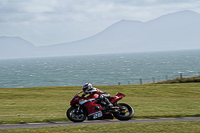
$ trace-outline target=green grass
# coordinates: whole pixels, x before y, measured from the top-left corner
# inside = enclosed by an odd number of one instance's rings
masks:
[[[0,133],[83,133],[89,133],[93,132],[98,133],[119,133],[123,132],[124,133],[147,133],[164,132],[168,132],[189,133],[187,132],[195,133],[199,133],[200,131],[200,121],[184,121],[182,122],[173,121],[169,122],[156,122],[136,123],[115,123],[105,124],[85,125],[63,126],[55,127],[49,127],[35,128],[15,129],[8,129],[0,130]]]
[[[158,84],[136,85],[129,85],[107,86],[94,86],[104,91],[110,93],[111,95],[115,95],[117,91],[126,94],[126,97],[119,102],[124,102],[130,104],[134,108],[135,112],[134,118],[147,118],[170,117],[179,117],[196,116],[200,116],[200,83],[177,83],[175,84]],[[21,88],[0,88],[0,124],[13,123],[45,122],[54,121],[63,121],[68,120],[65,114],[67,110],[70,106],[69,103],[71,99],[77,92],[81,91],[81,86],[67,86],[65,87],[43,87]]]

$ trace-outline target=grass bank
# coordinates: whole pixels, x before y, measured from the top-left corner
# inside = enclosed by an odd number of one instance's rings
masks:
[[[147,118],[170,117],[179,117],[196,116],[200,116],[200,83],[177,83],[173,84],[157,84],[135,85],[128,85],[106,86],[94,86],[113,95],[117,92],[123,92],[127,96],[119,102],[129,103],[134,109],[135,113],[134,118]],[[54,121],[63,121],[68,120],[65,115],[66,111],[70,106],[69,103],[71,99],[75,94],[81,90],[81,86],[67,86],[63,87],[43,87],[21,88],[0,88],[0,124],[13,123],[45,122]]]

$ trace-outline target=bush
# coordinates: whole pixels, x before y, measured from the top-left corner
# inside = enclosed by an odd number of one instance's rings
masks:
[[[156,82],[156,84],[165,84],[178,83],[187,83],[196,82],[200,82],[200,76],[195,76],[197,77],[193,77],[181,78],[171,79],[169,80]]]

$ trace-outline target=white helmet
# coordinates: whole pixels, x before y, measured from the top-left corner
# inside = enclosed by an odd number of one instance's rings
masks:
[[[82,88],[84,92],[88,92],[91,88],[92,90],[92,84],[88,83],[85,83]]]

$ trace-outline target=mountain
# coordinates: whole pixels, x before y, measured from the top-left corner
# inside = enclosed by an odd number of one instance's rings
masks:
[[[182,11],[178,12],[165,15],[153,20],[147,22],[143,22],[130,20],[122,20],[112,25],[101,32],[95,35],[85,39],[72,42],[68,43],[59,44],[48,46],[42,47],[40,48],[48,51],[48,55],[58,56],[59,55],[95,54],[112,53],[138,52],[153,51],[173,50],[190,49],[199,49],[200,47],[199,42],[200,44],[200,14],[190,11]]]
[[[31,43],[19,37],[12,37],[0,36],[0,57],[1,59],[6,58],[20,58],[29,57],[33,57],[35,56],[34,52],[35,54],[36,47]]]
[[[192,49],[200,49],[200,14],[195,12],[186,10],[187,11],[182,11],[165,15],[147,22],[143,22],[131,20],[122,20],[110,26],[101,32],[97,34],[87,38],[80,40],[68,43],[57,44],[48,46],[35,47],[34,45],[27,41],[21,38],[17,37],[0,37],[0,58],[7,58],[36,57],[56,56],[79,55],[95,54],[114,53],[138,52],[155,51],[175,50]]]

